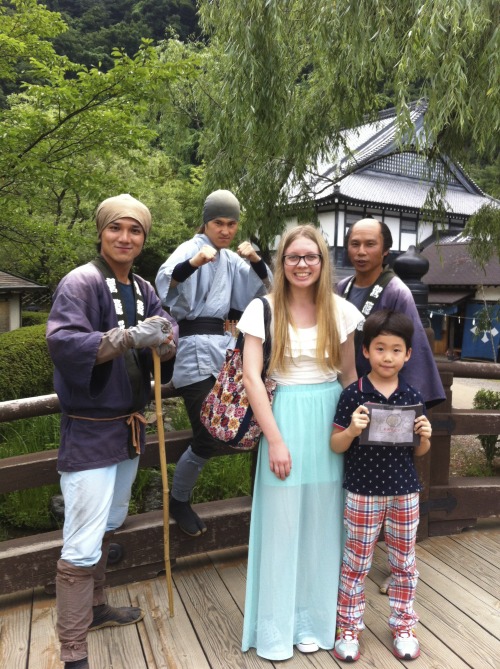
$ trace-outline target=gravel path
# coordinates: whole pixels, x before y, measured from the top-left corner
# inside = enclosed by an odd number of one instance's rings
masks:
[[[473,399],[478,390],[483,389],[500,392],[500,380],[482,379],[454,378],[452,388],[452,406],[457,409],[471,409],[473,406]]]
[[[462,435],[452,437],[451,444],[450,476],[472,476],[491,475],[485,470],[486,464],[486,459],[480,443],[475,435]],[[454,378],[452,388],[452,407],[458,409],[472,409],[474,397],[478,390],[484,389],[500,392],[500,380],[459,378]],[[500,459],[496,458],[494,465],[494,473],[500,474]]]

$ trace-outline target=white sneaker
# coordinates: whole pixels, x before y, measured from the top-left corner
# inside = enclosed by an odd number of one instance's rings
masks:
[[[311,653],[316,652],[320,649],[317,643],[312,641],[303,641],[297,644],[296,643],[296,647],[300,652],[305,653]]]
[[[300,642],[296,644],[296,648],[303,653],[311,653],[319,651],[319,647],[314,639],[313,630],[313,625],[309,611],[305,608],[300,608],[296,614],[296,627],[299,633],[302,637]]]
[[[354,662],[360,658],[358,633],[356,631],[340,629],[337,629],[337,634],[334,649],[334,656],[338,659],[350,662]]]
[[[405,660],[411,660],[417,658],[420,654],[419,642],[415,634],[411,628],[403,628],[393,631],[393,653],[397,658]]]

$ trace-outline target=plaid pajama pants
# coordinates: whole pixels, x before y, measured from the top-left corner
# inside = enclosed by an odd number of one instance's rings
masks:
[[[418,578],[415,557],[416,534],[419,520],[419,493],[414,493],[398,496],[368,496],[347,492],[344,521],[347,532],[339,589],[337,611],[337,626],[342,629],[357,631],[364,629],[363,617],[365,608],[364,582],[370,569],[376,544],[383,525],[384,535],[392,577],[388,592],[390,609],[389,625],[391,629],[412,628],[418,621],[418,615],[412,610]]]

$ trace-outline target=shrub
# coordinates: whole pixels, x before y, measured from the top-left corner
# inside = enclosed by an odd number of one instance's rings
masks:
[[[27,327],[35,325],[46,324],[48,317],[49,313],[46,311],[23,311],[21,317],[22,323],[22,327]]]
[[[0,401],[5,401],[53,393],[53,364],[49,355],[45,337],[46,324],[41,324],[21,328],[8,332],[0,334],[0,377],[2,381],[0,385]]]
[[[479,390],[476,394],[473,401],[473,407],[479,409],[489,409],[500,410],[500,392],[488,390]],[[500,455],[500,449],[498,435],[478,435],[478,438],[483,448],[488,465],[491,470],[494,458]]]

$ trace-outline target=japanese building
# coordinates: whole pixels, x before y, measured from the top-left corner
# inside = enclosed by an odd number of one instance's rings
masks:
[[[440,209],[443,213],[441,228],[456,233],[462,230],[468,218],[485,205],[500,206],[500,202],[484,193],[459,165],[453,163],[445,156],[438,156],[432,161],[425,155],[414,150],[401,151],[398,146],[395,109],[390,109],[380,113],[379,120],[345,131],[342,136],[343,145],[323,163],[311,168],[307,194],[293,193],[291,200],[292,206],[300,206],[302,199],[312,199],[319,223],[331,248],[337,271],[337,277],[341,278],[349,273],[349,264],[344,253],[344,238],[349,226],[361,218],[372,216],[385,222],[390,229],[394,241],[390,261],[413,245],[421,249],[434,239],[432,218],[427,212],[434,193],[440,201]],[[424,145],[423,120],[426,108],[425,103],[414,103],[411,109],[411,118],[414,125],[416,141]],[[299,217],[294,217],[288,224],[295,225]]]
[[[429,261],[429,269],[422,280],[429,287],[428,306],[428,313],[434,334],[434,352],[444,354],[448,352],[451,358],[493,360],[498,359],[498,350],[500,343],[500,263],[497,257],[491,259],[483,269],[470,257],[468,240],[459,235],[439,236],[438,241],[425,248],[420,254]],[[480,329],[481,312],[484,316],[487,309],[490,322]]]
[[[0,271],[0,333],[12,331],[20,327],[22,323],[21,316],[22,308],[26,308],[26,304],[23,305],[23,301],[27,302],[27,297],[33,294],[47,291],[46,287],[42,286],[22,277],[11,274],[6,272]]]
[[[350,226],[361,218],[373,217],[386,223],[391,231],[393,244],[388,260],[391,265],[395,258],[413,245],[430,261],[430,270],[422,279],[429,287],[429,312],[435,335],[435,353],[446,353],[450,348],[459,357],[491,359],[491,341],[482,346],[489,335],[473,333],[474,314],[486,304],[492,306],[500,299],[500,267],[497,260],[490,262],[485,273],[475,266],[459,236],[469,217],[486,205],[500,207],[500,202],[482,191],[460,166],[441,154],[431,160],[425,153],[412,148],[402,151],[398,143],[395,109],[389,109],[380,113],[378,120],[343,132],[341,145],[326,161],[311,168],[305,190],[293,192],[289,203],[298,211],[312,201],[318,222],[331,249],[337,280],[353,273],[344,248],[344,238]],[[415,144],[425,146],[423,122],[426,106],[424,102],[411,105],[411,118],[414,128]],[[437,245],[433,217],[432,212],[439,212],[439,232]],[[290,227],[296,225],[300,217],[299,213],[287,222]],[[498,347],[499,331],[493,344]]]

